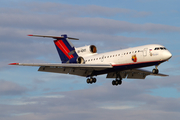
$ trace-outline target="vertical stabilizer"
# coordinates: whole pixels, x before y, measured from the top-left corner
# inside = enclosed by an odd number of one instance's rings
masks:
[[[73,58],[77,58],[78,56],[76,52],[75,53],[75,49],[73,45],[69,40],[67,36],[68,35],[62,35],[61,34],[62,38],[57,38],[57,40],[54,40],[55,45],[57,49],[59,55],[62,62],[62,63],[66,63],[67,62],[71,59]]]

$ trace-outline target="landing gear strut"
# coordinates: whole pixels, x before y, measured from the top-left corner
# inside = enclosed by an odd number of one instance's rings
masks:
[[[122,79],[119,73],[116,73],[116,79],[112,81],[112,85],[114,86],[114,85],[118,86],[116,85],[121,85],[122,83]]]
[[[89,84],[96,83],[97,79],[92,77],[90,78],[88,78],[86,82]]]
[[[158,66],[155,66],[155,69],[152,70],[153,75],[154,74],[158,74],[159,73]]]

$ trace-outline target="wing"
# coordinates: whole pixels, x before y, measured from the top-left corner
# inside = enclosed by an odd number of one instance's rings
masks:
[[[113,68],[112,65],[108,64],[67,64],[45,63],[11,63],[8,65],[12,65],[27,66],[40,66],[40,69],[39,67],[38,71],[47,72],[61,73],[66,74],[70,74],[75,75],[82,76],[86,77],[92,74],[94,70],[99,71],[111,68]]]
[[[122,78],[126,78],[127,77],[129,79],[144,79],[147,78],[145,77],[149,75],[158,76],[163,76],[164,77],[169,75],[162,74],[158,73],[160,74],[154,74],[150,71],[145,70],[141,69],[131,69],[133,70],[129,70],[119,71],[119,72]],[[114,72],[110,72],[112,73],[108,73],[106,78],[116,78],[116,73]]]

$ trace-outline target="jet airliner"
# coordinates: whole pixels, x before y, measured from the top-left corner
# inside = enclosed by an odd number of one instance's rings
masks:
[[[89,84],[96,83],[97,80],[96,80],[95,76],[106,74],[107,74],[106,78],[112,78],[116,79],[112,81],[112,85],[121,85],[122,83],[122,79],[126,78],[129,79],[145,79],[147,75],[160,76],[167,76],[169,75],[161,74],[159,73],[158,66],[162,63],[168,61],[172,56],[172,55],[164,46],[157,44],[152,44],[124,49],[98,54],[97,51],[97,47],[94,45],[85,46],[77,48],[75,48],[73,44],[70,42],[70,38],[72,40],[80,40],[76,38],[68,37],[65,33],[64,35],[58,36],[54,36],[32,35],[27,35],[29,36],[42,37],[53,38],[54,42],[62,63],[11,63],[8,65],[31,66],[39,66],[38,72],[39,71],[46,72],[50,72],[75,75],[81,76],[87,78],[86,82]],[[155,66],[155,67],[152,71],[148,71],[140,68],[147,67],[149,66]]]

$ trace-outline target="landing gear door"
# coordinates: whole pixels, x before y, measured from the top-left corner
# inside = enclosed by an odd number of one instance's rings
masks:
[[[143,52],[143,56],[146,57],[147,55],[148,48],[144,48]]]

